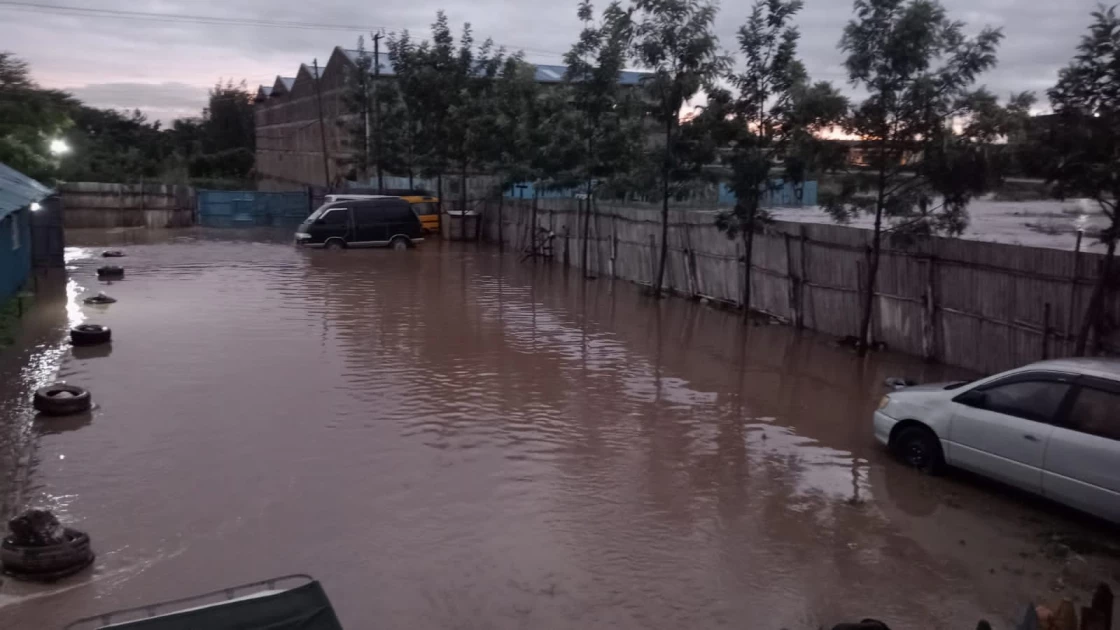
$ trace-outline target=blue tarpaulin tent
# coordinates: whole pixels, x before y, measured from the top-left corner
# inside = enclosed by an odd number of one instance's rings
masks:
[[[51,189],[0,162],[0,304],[13,296],[26,282],[31,270],[31,226],[30,216],[31,206],[52,194]]]

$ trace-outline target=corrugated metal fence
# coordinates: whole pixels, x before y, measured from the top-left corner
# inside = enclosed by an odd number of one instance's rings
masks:
[[[281,192],[204,190],[199,190],[197,197],[198,225],[213,227],[266,226],[294,226],[299,224],[313,211],[315,202],[313,197],[308,191]]]
[[[909,248],[887,246],[874,291],[873,336],[898,351],[984,372],[995,372],[1047,357],[1071,356],[1079,325],[1088,304],[1102,255],[946,238],[929,238]],[[752,308],[769,313],[792,324],[838,336],[858,334],[870,231],[837,225],[778,222],[764,234],[756,235],[752,258]],[[670,218],[670,255],[664,284],[680,294],[741,304],[744,267],[741,240],[731,240],[714,227],[712,212],[673,211]],[[588,266],[596,273],[650,285],[655,274],[660,235],[659,214],[649,208],[601,205],[591,223]],[[581,265],[581,223],[575,200],[538,200],[537,227],[555,232],[554,258]],[[528,246],[532,214],[530,202],[511,200],[503,207],[502,238],[516,252]],[[1107,319],[1120,322],[1120,296],[1114,292],[1106,307]],[[1120,335],[1114,333],[1103,342],[1107,352],[1120,353]],[[486,235],[497,239],[496,211],[489,209]]]

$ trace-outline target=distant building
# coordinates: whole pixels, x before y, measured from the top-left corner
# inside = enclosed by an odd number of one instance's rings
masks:
[[[345,96],[350,78],[356,76],[360,52],[336,47],[327,61],[316,73],[314,64],[301,64],[295,77],[277,77],[271,86],[260,86],[255,98],[256,148],[256,167],[262,190],[292,190],[310,186],[331,186],[343,181],[350,170],[351,149],[347,145],[348,139],[347,122],[353,115],[346,111]],[[560,65],[535,65],[537,83],[550,84],[563,82],[567,67]],[[380,53],[378,73],[383,80],[393,80],[394,72],[387,53]],[[621,74],[620,80],[623,85],[637,85],[645,73],[627,71]],[[325,175],[321,128],[326,140],[327,163]],[[323,122],[320,126],[317,88],[321,92]]]
[[[33,259],[32,212],[40,208],[39,204],[52,194],[51,189],[0,162],[0,305],[11,298],[26,284],[31,272]]]

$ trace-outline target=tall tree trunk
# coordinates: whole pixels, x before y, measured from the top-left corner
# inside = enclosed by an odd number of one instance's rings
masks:
[[[461,240],[466,241],[467,237],[467,164],[464,160],[460,165],[460,200],[461,222]]]
[[[592,215],[593,202],[591,194],[592,179],[589,177],[587,181],[587,189],[586,206],[584,214],[584,222],[582,236],[581,268],[585,277],[590,277],[590,270],[588,264],[590,226]]]
[[[671,169],[671,141],[672,131],[674,120],[668,116],[665,121],[665,158],[662,167],[662,194],[663,200],[661,217],[662,227],[660,255],[657,275],[653,287],[654,295],[660,296],[664,278],[668,255],[669,207],[669,177]]]
[[[499,191],[498,208],[498,214],[497,219],[498,223],[497,230],[497,234],[499,249],[500,253],[504,252],[504,240],[503,217],[504,189]]]
[[[532,200],[531,217],[530,252],[535,259],[538,253],[537,239],[538,223],[538,198],[537,183],[534,183],[534,187]]]
[[[876,279],[880,261],[882,230],[882,221],[886,189],[886,174],[885,165],[880,169],[879,178],[879,185],[872,243],[867,269],[864,300],[861,317],[858,352],[859,356],[865,356],[870,346],[870,327],[874,300]]]
[[[742,235],[744,247],[744,268],[743,291],[743,319],[750,319],[750,310],[752,290],[752,270],[753,248],[753,238],[755,217],[756,211],[749,211]]]
[[[1075,356],[1084,356],[1088,347],[1088,340],[1092,331],[1096,332],[1098,345],[1100,340],[1100,325],[1103,314],[1103,308],[1105,300],[1106,286],[1109,278],[1116,248],[1116,240],[1111,240],[1109,244],[1104,258],[1101,262],[1099,276],[1096,281],[1089,304],[1086,309],[1077,338],[1074,352]]]

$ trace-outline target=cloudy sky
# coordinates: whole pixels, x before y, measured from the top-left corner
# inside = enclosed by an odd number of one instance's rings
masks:
[[[323,64],[335,45],[353,46],[358,36],[376,27],[425,33],[438,8],[445,9],[454,25],[470,20],[479,39],[488,36],[512,49],[523,49],[531,62],[556,63],[577,34],[576,1],[534,0],[416,0],[378,3],[341,0],[101,0],[31,0],[12,2],[0,0],[0,50],[8,50],[29,61],[36,79],[44,86],[67,89],[93,106],[140,109],[161,121],[197,114],[205,102],[208,87],[220,78],[246,79],[252,87],[272,83],[276,75],[293,76],[299,64],[317,58]],[[1098,0],[943,0],[951,15],[977,29],[984,24],[1003,27],[1006,37],[1001,48],[999,67],[981,80],[1000,95],[1022,90],[1041,91],[1053,83],[1058,69],[1069,60]],[[813,77],[843,84],[845,79],[836,46],[851,10],[850,0],[807,0],[798,20],[802,34],[801,53]],[[749,11],[750,0],[724,1],[716,27],[725,48],[735,47],[734,33]],[[214,17],[211,23],[142,20],[121,11]],[[299,22],[306,28],[292,29],[229,23],[223,20]],[[91,10],[83,14],[68,13],[58,8],[68,6]]]

